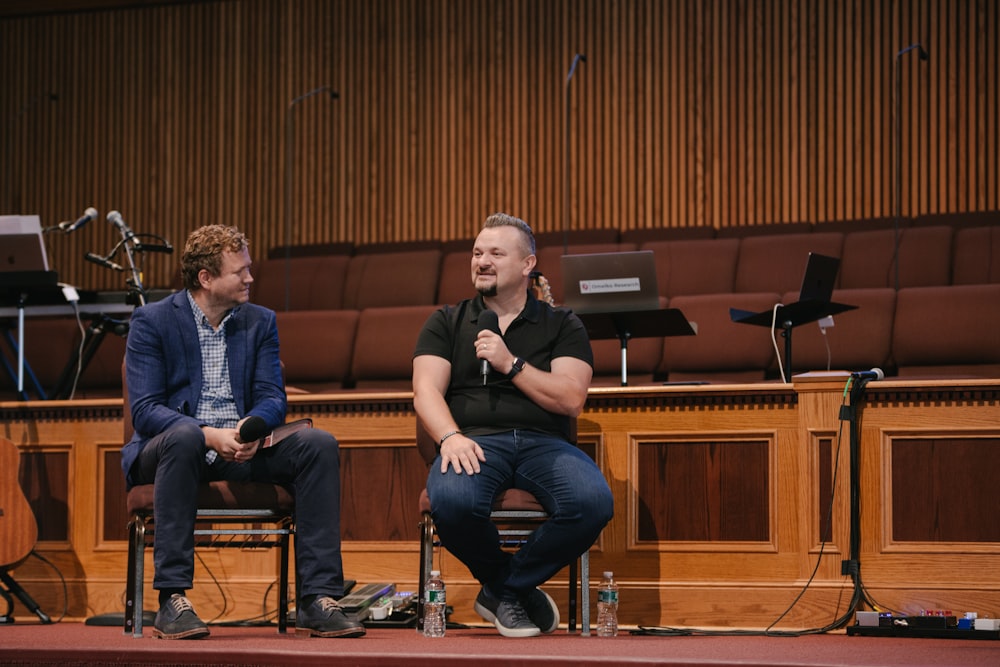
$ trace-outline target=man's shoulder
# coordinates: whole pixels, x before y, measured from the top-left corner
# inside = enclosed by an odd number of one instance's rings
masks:
[[[240,311],[247,316],[256,319],[268,319],[277,317],[275,311],[264,306],[248,302],[240,306]]]
[[[147,316],[153,318],[161,317],[173,312],[180,305],[186,304],[186,293],[183,289],[169,295],[162,299],[144,304],[133,311],[133,318],[137,315],[142,316]]]

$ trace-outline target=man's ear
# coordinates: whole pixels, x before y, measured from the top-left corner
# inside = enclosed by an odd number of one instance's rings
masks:
[[[532,254],[525,257],[525,267],[523,270],[523,275],[528,276],[534,270],[537,263],[537,259],[536,255]]]
[[[199,284],[201,285],[202,289],[208,289],[208,288],[213,277],[211,273],[207,269],[203,268],[204,269],[199,270],[198,275]]]

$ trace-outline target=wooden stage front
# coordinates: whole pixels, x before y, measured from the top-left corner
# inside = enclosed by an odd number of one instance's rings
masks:
[[[615,638],[579,637],[561,633],[529,639],[503,639],[491,628],[450,629],[443,639],[430,639],[417,635],[413,630],[373,629],[363,638],[346,640],[305,638],[292,634],[280,635],[272,628],[213,627],[211,637],[201,641],[167,641],[123,636],[116,628],[86,626],[80,623],[62,623],[56,626],[18,625],[0,627],[0,667],[96,667],[128,665],[294,667],[334,665],[338,667],[379,667],[401,665],[408,667],[581,667],[585,665],[660,665],[674,667],[896,667],[976,667],[1000,664],[1000,641],[858,637],[834,634],[793,637],[736,636],[687,636],[665,637],[619,635]]]
[[[593,388],[579,424],[579,444],[599,463],[615,493],[615,514],[591,554],[591,585],[608,569],[621,582],[621,623],[631,626],[804,629],[824,628],[844,615],[855,589],[850,569],[860,570],[866,600],[907,615],[933,610],[1000,614],[1000,522],[997,518],[996,480],[1000,478],[1000,380],[888,381],[870,383],[858,413],[859,559],[850,559],[851,529],[850,421],[841,420],[847,373],[797,375],[791,383]],[[13,571],[18,581],[50,616],[76,620],[123,610],[126,563],[124,486],[119,464],[121,399],[0,404],[2,434],[21,449],[19,480],[39,521],[38,554]],[[427,473],[415,445],[411,393],[353,393],[291,396],[289,418],[308,416],[338,437],[342,450],[344,560],[347,576],[361,583],[389,582],[402,591],[416,591],[418,568],[418,498]],[[271,550],[200,550],[192,599],[204,619],[236,620],[274,614],[277,556]],[[439,556],[457,623],[478,622],[471,605],[478,587],[467,571],[446,553]],[[547,588],[566,609],[566,572]],[[147,576],[147,600],[155,600]],[[17,606],[18,619],[32,615]]]

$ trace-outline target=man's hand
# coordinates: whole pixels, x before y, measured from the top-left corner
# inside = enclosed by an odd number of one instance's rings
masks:
[[[464,471],[468,475],[480,473],[480,462],[485,461],[485,456],[481,447],[473,440],[459,433],[448,437],[442,444],[440,452],[442,462],[441,469],[442,474],[447,472],[449,465],[453,467],[456,473],[460,474]]]
[[[226,461],[241,463],[251,460],[256,453],[259,445],[259,440],[246,443],[240,441],[238,428],[217,428],[206,426],[203,429],[207,447],[217,452],[220,457]]]
[[[515,357],[509,350],[503,338],[497,333],[484,329],[477,334],[475,345],[477,358],[488,361],[493,369],[503,373],[509,373]]]

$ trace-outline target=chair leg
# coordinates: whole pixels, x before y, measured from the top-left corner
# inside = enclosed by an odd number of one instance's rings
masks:
[[[134,637],[141,638],[143,630],[143,617],[145,526],[144,518],[138,515],[134,515],[129,524],[129,540],[126,591],[126,607],[124,617],[124,634],[130,634]]]
[[[279,550],[280,554],[279,563],[278,618],[278,633],[286,633],[287,629],[288,610],[289,604],[288,595],[289,573],[288,575],[289,563],[289,547],[290,541],[288,533],[282,535],[279,541]]]
[[[574,633],[576,628],[577,604],[577,564],[575,560],[569,564],[568,574],[569,587],[568,594],[568,606],[567,633]]]
[[[590,616],[589,561],[589,549],[580,556],[580,593],[581,615],[581,636],[590,636]]]

